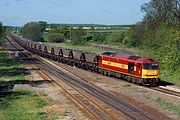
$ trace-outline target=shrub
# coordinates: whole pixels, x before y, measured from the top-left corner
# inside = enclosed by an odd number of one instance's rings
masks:
[[[49,42],[53,42],[60,43],[64,42],[64,35],[60,33],[49,33],[48,36]]]
[[[132,47],[136,46],[136,42],[134,38],[133,40],[133,37],[130,35],[127,36],[123,39],[122,44],[123,44],[128,47]]]
[[[162,61],[163,67],[168,69],[175,70],[175,67],[176,69],[179,65],[180,67],[180,31],[173,29],[171,30],[170,30],[169,34],[166,35],[167,42],[163,47],[162,45],[161,50],[159,54]]]
[[[109,37],[108,35],[108,39],[107,37],[109,43],[112,43],[121,44],[123,40],[126,36],[126,31],[120,31],[122,32],[118,32],[112,33]]]

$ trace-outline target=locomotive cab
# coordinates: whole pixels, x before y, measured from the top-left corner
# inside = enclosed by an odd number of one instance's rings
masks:
[[[143,65],[142,74],[142,78],[159,78],[159,64],[157,63],[144,63]]]
[[[159,76],[160,78],[159,73],[160,75],[159,63],[145,63],[143,64],[142,75],[143,80],[144,78],[144,83],[154,83],[155,84],[156,82],[156,85],[159,81]]]

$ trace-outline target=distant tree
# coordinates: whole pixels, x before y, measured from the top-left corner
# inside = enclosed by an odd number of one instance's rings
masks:
[[[121,31],[119,32],[111,33],[110,37],[109,35],[108,37],[109,38],[107,38],[109,43],[112,43],[121,44],[123,40],[126,36],[126,31]]]
[[[136,45],[133,46],[137,46],[135,47],[140,46],[144,43],[144,36],[146,32],[146,30],[145,25],[140,22],[136,24],[136,26],[131,27],[130,33],[130,35],[131,33],[133,38],[136,42],[135,41]]]
[[[63,33],[66,38],[70,38],[70,27],[66,25],[61,25],[60,28],[60,32]]]
[[[110,35],[107,33],[95,33],[93,36],[93,41],[97,42],[98,43],[106,43],[108,41],[106,41],[108,36]]]
[[[55,29],[59,27],[57,25],[52,23],[52,24],[49,25],[49,26],[51,29]]]
[[[41,26],[41,25],[35,22],[29,22],[31,23],[27,23],[26,26],[25,24],[21,31],[21,33],[23,37],[37,42],[42,41],[42,34],[41,29],[42,31]]]
[[[38,24],[42,25],[41,26],[41,32],[44,33],[48,25],[47,22],[43,21],[38,21]]]
[[[71,43],[75,45],[85,44],[85,42],[83,38],[86,34],[86,30],[83,30],[82,27],[77,28],[79,29],[72,29],[72,38]]]
[[[123,44],[128,47],[136,47],[137,46],[137,42],[136,39],[134,39],[132,35],[132,31],[128,31],[127,35],[125,37],[122,41],[122,45]]]
[[[61,33],[48,33],[47,35],[49,42],[53,42],[60,43],[64,42],[64,35]]]

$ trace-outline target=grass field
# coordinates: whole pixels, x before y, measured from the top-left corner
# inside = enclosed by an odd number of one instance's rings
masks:
[[[139,54],[137,52],[133,51],[127,51],[123,49],[121,50],[106,50],[102,48],[98,48],[91,45],[79,46],[81,45],[73,45],[69,43],[47,43],[47,44],[59,47],[72,49],[79,50],[87,52],[90,52],[100,54],[104,52],[110,51],[108,52],[112,51],[110,52],[115,52],[125,54],[131,54],[129,53],[134,54]],[[115,47],[118,48],[118,46]]]
[[[13,81],[20,80],[24,80],[24,74],[25,74],[24,72],[23,65],[19,63],[12,59],[9,59],[6,53],[0,52],[0,81]]]
[[[0,120],[52,120],[56,118],[51,116],[50,116],[44,112],[42,112],[43,107],[47,105],[47,103],[41,98],[36,94],[28,91],[15,91],[11,92],[7,92],[6,94],[2,95],[0,95]]]
[[[92,47],[93,46],[79,46],[66,43],[49,43],[47,44],[51,45],[64,48],[72,49],[85,51],[86,52],[99,53],[106,52],[104,50]]]
[[[158,104],[164,107],[169,111],[175,112],[180,118],[180,104],[176,104],[168,102],[160,98],[159,97],[156,101]]]
[[[24,67],[23,69],[23,65],[12,59],[8,58],[7,54],[5,53],[0,52],[0,120],[52,120],[56,118],[43,112],[41,112],[41,109],[48,104],[36,94],[29,91],[16,91],[12,90],[13,87],[9,88],[14,84],[14,82],[18,80],[18,81],[25,80],[25,77],[26,73]]]

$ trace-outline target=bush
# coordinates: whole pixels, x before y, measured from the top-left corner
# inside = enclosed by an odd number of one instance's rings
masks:
[[[123,39],[122,44],[123,44],[128,47],[135,47],[136,46],[136,42],[134,38],[130,35],[128,35]]]
[[[168,31],[170,32],[166,35],[165,35],[167,43],[165,44],[161,47],[159,52],[158,53],[160,59],[161,59],[163,67],[167,69],[175,70],[176,68],[180,67],[180,31],[173,29]]]
[[[93,37],[93,41],[100,43],[106,43],[107,41],[108,34],[106,33],[95,33]]]
[[[60,43],[64,42],[64,35],[60,33],[49,33],[47,37],[48,37],[49,42],[53,42]]]
[[[126,37],[126,31],[120,31],[122,32],[117,32],[113,33],[107,38],[109,43],[122,44],[123,39]]]

